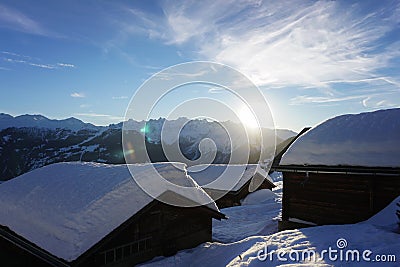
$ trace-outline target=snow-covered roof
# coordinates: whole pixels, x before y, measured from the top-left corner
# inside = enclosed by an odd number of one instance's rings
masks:
[[[265,179],[273,184],[271,179],[266,172],[266,171],[256,164],[247,164],[243,165],[239,164],[236,165],[232,164],[211,164],[207,165],[205,164],[203,165],[196,165],[188,168],[188,173],[198,184],[204,188],[209,189],[213,189],[225,191],[238,191],[244,185],[253,177]]]
[[[283,156],[279,165],[313,165],[336,166],[383,167],[400,167],[400,109],[398,108],[351,115],[343,115],[328,120],[320,124],[297,139],[289,148]]]
[[[126,165],[111,165],[95,163],[86,163],[74,162],[72,163],[59,163],[40,168],[1,184],[0,189],[0,225],[6,226],[16,233],[37,245],[52,254],[67,261],[74,260],[140,210],[153,201],[133,180]],[[206,206],[218,212],[217,207],[210,197],[187,175],[184,164],[180,164],[179,169],[170,163],[160,163],[156,164],[142,164],[128,165],[134,174],[135,180],[148,179],[148,175],[153,167],[169,181],[194,188],[195,192],[189,195],[183,189],[182,193],[169,183],[158,185],[160,194],[168,191],[172,191],[198,203],[210,203]]]

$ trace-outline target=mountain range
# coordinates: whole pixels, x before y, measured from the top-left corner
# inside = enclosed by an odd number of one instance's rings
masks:
[[[92,161],[115,164],[125,163],[124,153],[122,147],[122,130],[129,130],[135,151],[135,162],[144,162],[148,160],[140,156],[145,154],[146,150],[152,162],[169,161],[176,161],[181,158],[176,153],[167,155],[163,152],[169,147],[178,147],[185,158],[189,160],[198,160],[206,151],[200,153],[199,146],[201,141],[205,139],[212,139],[216,147],[213,163],[229,163],[232,152],[245,153],[247,148],[245,140],[249,140],[250,152],[248,162],[254,163],[258,161],[260,153],[260,138],[256,135],[243,138],[242,125],[229,121],[220,123],[203,120],[190,120],[186,118],[181,118],[174,120],[167,120],[163,118],[153,119],[146,122],[130,120],[124,123],[112,124],[108,126],[97,126],[87,123],[75,118],[71,118],[60,120],[49,119],[41,115],[23,115],[15,117],[1,112],[0,117],[0,180],[7,180],[39,167],[53,163],[64,161]],[[291,130],[276,129],[276,142],[278,144],[291,137],[297,134]],[[275,136],[275,132],[269,129],[262,129],[262,134],[270,137]],[[168,129],[161,134],[161,130],[164,126]],[[271,144],[264,144],[265,148]],[[145,147],[142,141],[144,137]],[[179,131],[175,129],[181,127]]]

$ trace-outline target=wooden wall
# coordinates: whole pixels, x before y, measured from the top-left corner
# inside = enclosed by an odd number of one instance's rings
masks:
[[[81,266],[132,266],[137,263],[144,262],[156,256],[170,256],[174,254],[179,250],[194,247],[212,239],[212,219],[211,215],[204,211],[204,207],[185,208],[172,206],[156,201],[157,204],[148,209],[138,217],[136,221],[132,223],[122,231],[109,240],[99,249],[85,260],[78,265]],[[114,257],[113,261],[109,261],[109,256]]]
[[[400,194],[400,175],[395,176],[359,174],[333,173],[295,172],[288,171],[283,173],[283,208],[282,219],[287,220],[290,218],[295,218],[315,223],[319,225],[328,224],[333,224],[356,223],[367,219],[385,207],[395,198]]]

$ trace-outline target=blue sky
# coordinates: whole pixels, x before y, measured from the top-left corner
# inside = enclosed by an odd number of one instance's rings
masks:
[[[137,88],[154,73],[175,64],[196,60],[206,60],[226,64],[240,70],[259,86],[271,107],[277,127],[299,130],[304,126],[311,126],[336,115],[347,113],[355,113],[400,106],[400,1],[217,1],[34,1],[0,1],[0,111],[14,115],[27,114],[42,114],[51,118],[65,118],[73,116],[88,122],[104,125],[121,121],[131,98]],[[169,110],[160,107],[154,117],[167,115]],[[189,97],[194,93],[189,87],[185,93]]]

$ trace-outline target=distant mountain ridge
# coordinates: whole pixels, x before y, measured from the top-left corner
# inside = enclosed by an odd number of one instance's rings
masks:
[[[78,131],[84,129],[88,129],[93,130],[98,129],[102,126],[96,126],[90,123],[86,123],[78,119],[71,117],[66,119],[58,120],[54,119],[50,119],[42,115],[30,115],[28,114],[16,116],[14,117],[8,114],[0,113],[0,130],[12,127],[18,128],[27,127],[32,127],[52,129],[68,129],[74,131]]]
[[[109,128],[119,129],[123,127],[123,122],[115,124],[111,124],[108,126],[97,126],[93,124],[84,122],[76,118],[72,117],[65,119],[51,119],[39,114],[29,114],[14,116],[4,113],[0,113],[0,130],[13,127],[16,128],[31,127],[51,129],[64,129],[76,131],[87,129],[88,130],[103,130],[108,127]],[[140,129],[146,124],[154,128],[160,129],[160,128],[166,120],[165,118],[161,118],[157,119],[151,119],[147,121],[138,121],[130,120],[125,123],[132,125],[132,129],[140,132]],[[285,140],[296,135],[297,133],[291,130],[285,129],[276,129],[276,134],[280,139]],[[181,117],[175,120],[169,120],[169,122],[178,121],[198,121],[204,123],[206,120],[190,120],[190,119]]]
[[[74,118],[62,120],[52,120],[40,115],[24,115],[15,117],[5,114],[0,114],[0,180],[7,180],[36,168],[53,163],[67,161],[90,161],[115,164],[125,163],[124,152],[122,148],[122,127],[123,123],[113,124],[107,127],[86,123]],[[125,123],[133,134],[133,145],[135,149],[136,162],[144,162],[148,160],[140,156],[148,153],[151,162],[174,161],[180,159],[176,154],[165,156],[163,144],[169,147],[178,147],[186,159],[197,160],[202,154],[199,149],[200,142],[207,138],[214,141],[216,148],[214,163],[228,163],[232,152],[245,153],[248,149],[245,140],[239,130],[241,124],[230,122],[217,123],[204,120],[190,120],[186,118],[180,118],[176,120],[168,120],[162,118],[139,122],[131,120]],[[256,136],[249,136],[250,154],[248,159],[249,163],[257,163],[261,150],[260,139]],[[285,137],[292,135],[294,132],[287,130],[277,130],[276,135],[277,144],[283,142]],[[165,122],[169,128],[161,143],[161,130]],[[184,126],[177,136],[169,131],[183,124]],[[263,135],[274,136],[275,132],[270,129],[263,129]],[[229,139],[235,139],[236,147],[230,147]],[[210,151],[202,151],[207,155]],[[264,148],[270,144],[264,144]],[[234,162],[238,163],[246,163],[248,162]],[[145,140],[145,147],[142,145]]]

